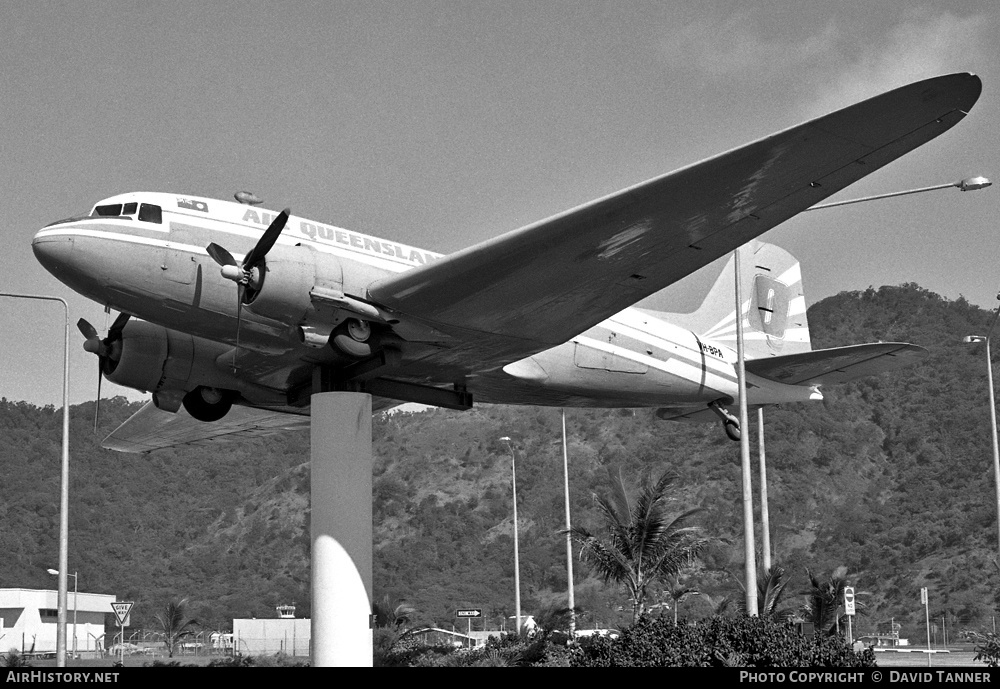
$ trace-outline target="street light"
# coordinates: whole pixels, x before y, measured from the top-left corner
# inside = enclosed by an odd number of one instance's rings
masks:
[[[757,614],[755,549],[752,522],[752,490],[750,484],[749,442],[745,432],[747,421],[742,305],[740,274],[740,248],[734,250],[737,320],[737,375],[740,400],[741,458],[743,483],[746,610],[751,617]],[[954,182],[874,195],[847,200],[815,205],[804,210],[810,211],[948,188],[956,188],[963,192],[983,189],[993,185],[985,176],[973,176]],[[765,569],[770,567],[770,550],[769,527],[767,521],[766,468],[764,456],[763,425],[763,411],[758,409],[763,532]],[[998,539],[1000,539],[1000,460],[998,460],[995,412],[992,402],[992,373],[990,376],[991,412],[993,416],[994,440],[994,460],[997,479]],[[987,355],[989,351],[987,335]]]
[[[65,314],[63,391],[63,417],[61,471],[60,508],[57,635],[56,652],[57,667],[66,667],[66,640],[67,592],[68,584],[66,572],[68,567],[69,452],[69,353],[70,331],[69,308],[65,299],[51,296],[14,293],[0,293],[2,297],[49,301],[56,301],[62,304]]]
[[[562,427],[564,482],[564,501],[565,505],[567,564],[568,590],[568,605],[570,612],[569,630],[571,639],[575,638],[576,621],[572,549],[572,541],[570,511],[569,479],[568,474],[568,453],[566,431],[566,422],[565,407],[561,413]]]
[[[982,189],[991,186],[992,182],[988,178],[981,176],[976,176],[963,179],[957,182],[936,185],[901,191],[880,194],[848,200],[815,205],[805,210],[809,211],[869,201],[948,188],[957,188],[962,192]]]
[[[74,604],[73,627],[73,657],[76,658],[77,654],[77,622],[78,600],[78,573],[74,572],[75,573],[66,575],[74,578]],[[51,575],[59,576],[59,571],[50,568],[46,571]]]
[[[986,336],[975,335],[963,337],[963,343],[967,344],[981,342],[985,343],[985,351],[988,381],[989,403],[992,437],[992,446],[998,520],[998,549],[1000,549],[1000,450],[998,450],[998,439],[995,398],[990,347],[990,338],[1000,316],[1000,305],[997,310],[989,330]],[[997,299],[1000,300],[999,293]]]
[[[515,603],[516,625],[517,634],[519,635],[521,631],[521,616],[520,593],[519,570],[518,531],[517,505],[516,494],[516,478],[515,457],[510,437],[500,437],[500,440],[506,442],[511,453],[512,479],[513,509],[514,547],[515,587]]]
[[[738,246],[734,251],[734,267],[737,337],[737,378],[739,397],[739,417],[742,484],[742,501],[744,510],[745,608],[748,616],[755,617],[758,613],[757,601],[756,560],[754,534],[751,474],[749,451],[748,420],[743,317],[743,307],[741,289],[741,250]]]

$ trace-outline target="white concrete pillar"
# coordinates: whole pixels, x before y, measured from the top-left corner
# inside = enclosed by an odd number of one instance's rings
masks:
[[[312,589],[311,631],[312,639],[312,663],[314,667],[372,666],[373,642],[371,625],[373,539],[372,524],[372,443],[371,398],[369,394],[346,392],[322,392],[311,396],[311,495]]]

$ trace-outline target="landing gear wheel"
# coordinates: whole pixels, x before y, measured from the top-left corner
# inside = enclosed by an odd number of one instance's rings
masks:
[[[199,386],[185,395],[182,402],[185,409],[193,418],[205,422],[213,422],[222,419],[231,409],[236,394],[231,391]]]
[[[372,329],[368,322],[357,319],[349,319],[336,328],[331,339],[332,346],[337,350],[355,359],[365,358],[371,355],[375,348],[373,346],[375,338],[372,338]]]
[[[723,425],[727,436],[732,440],[738,442],[741,438],[741,432],[739,424],[733,421],[726,420]]]

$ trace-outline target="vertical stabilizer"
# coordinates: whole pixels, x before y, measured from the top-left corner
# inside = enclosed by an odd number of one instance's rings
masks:
[[[790,253],[774,245],[754,241],[740,248],[745,350],[746,358],[757,358],[811,351],[800,264]],[[735,285],[732,255],[700,307],[691,314],[664,314],[665,318],[672,323],[690,330],[705,339],[736,349]]]

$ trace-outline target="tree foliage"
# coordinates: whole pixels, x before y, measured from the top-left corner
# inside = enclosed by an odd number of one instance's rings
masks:
[[[986,332],[993,315],[960,299],[951,302],[912,284],[842,293],[812,305],[808,313],[814,348],[874,341],[909,341],[928,347],[929,355],[917,366],[825,389],[823,402],[768,407],[765,412],[772,546],[788,576],[783,605],[810,587],[805,571],[828,572],[843,564],[865,582],[869,620],[855,619],[858,627],[896,619],[905,637],[923,633],[924,610],[914,603],[922,586],[930,588],[932,619],[945,616],[948,629],[977,628],[994,614],[1000,577],[994,567],[997,515],[992,474],[984,347],[960,345],[962,335]],[[135,601],[131,621],[136,628],[155,628],[161,601],[190,594],[190,614],[211,629],[228,629],[232,619],[273,615],[276,604],[296,603],[298,616],[310,615],[308,435],[295,433],[216,446],[169,449],[135,457],[102,450],[100,440],[140,407],[118,398],[101,403],[101,429],[92,433],[93,403],[71,407],[69,567],[80,574],[80,589]],[[513,613],[514,579],[509,448],[497,438],[510,436],[517,455],[522,607],[528,614],[567,594],[560,414],[556,409],[480,405],[467,412],[439,410],[374,416],[374,590],[416,607],[412,625],[451,626],[456,608],[482,608],[488,625],[497,628]],[[681,612],[695,620],[712,614],[711,602],[740,596],[725,570],[741,567],[742,510],[738,446],[726,439],[717,424],[695,425],[660,422],[651,410],[567,409],[572,520],[577,525],[601,524],[601,511],[590,495],[605,489],[609,468],[620,466],[626,476],[676,472],[675,495],[703,510],[698,519],[713,542],[682,580],[703,595],[686,597]],[[57,561],[61,410],[2,399],[0,406],[0,586],[51,589],[48,569]],[[585,561],[576,570],[578,627],[622,628],[633,618],[629,594],[602,584],[600,574]]]
[[[684,566],[691,563],[707,543],[700,535],[700,528],[688,524],[698,509],[688,509],[672,517],[668,514],[669,492],[675,488],[677,474],[668,471],[654,482],[648,475],[644,478],[637,497],[632,499],[620,471],[614,481],[611,499],[594,496],[603,520],[603,536],[582,527],[573,528],[569,533],[581,547],[580,553],[604,580],[622,586],[631,597],[634,621],[638,620],[643,611],[650,587],[655,584],[665,585]]]
[[[154,615],[162,630],[166,647],[168,652],[168,657],[172,658],[177,645],[183,638],[193,634],[193,628],[198,622],[187,617],[186,612],[189,602],[187,598],[172,600],[167,603],[164,610]]]

